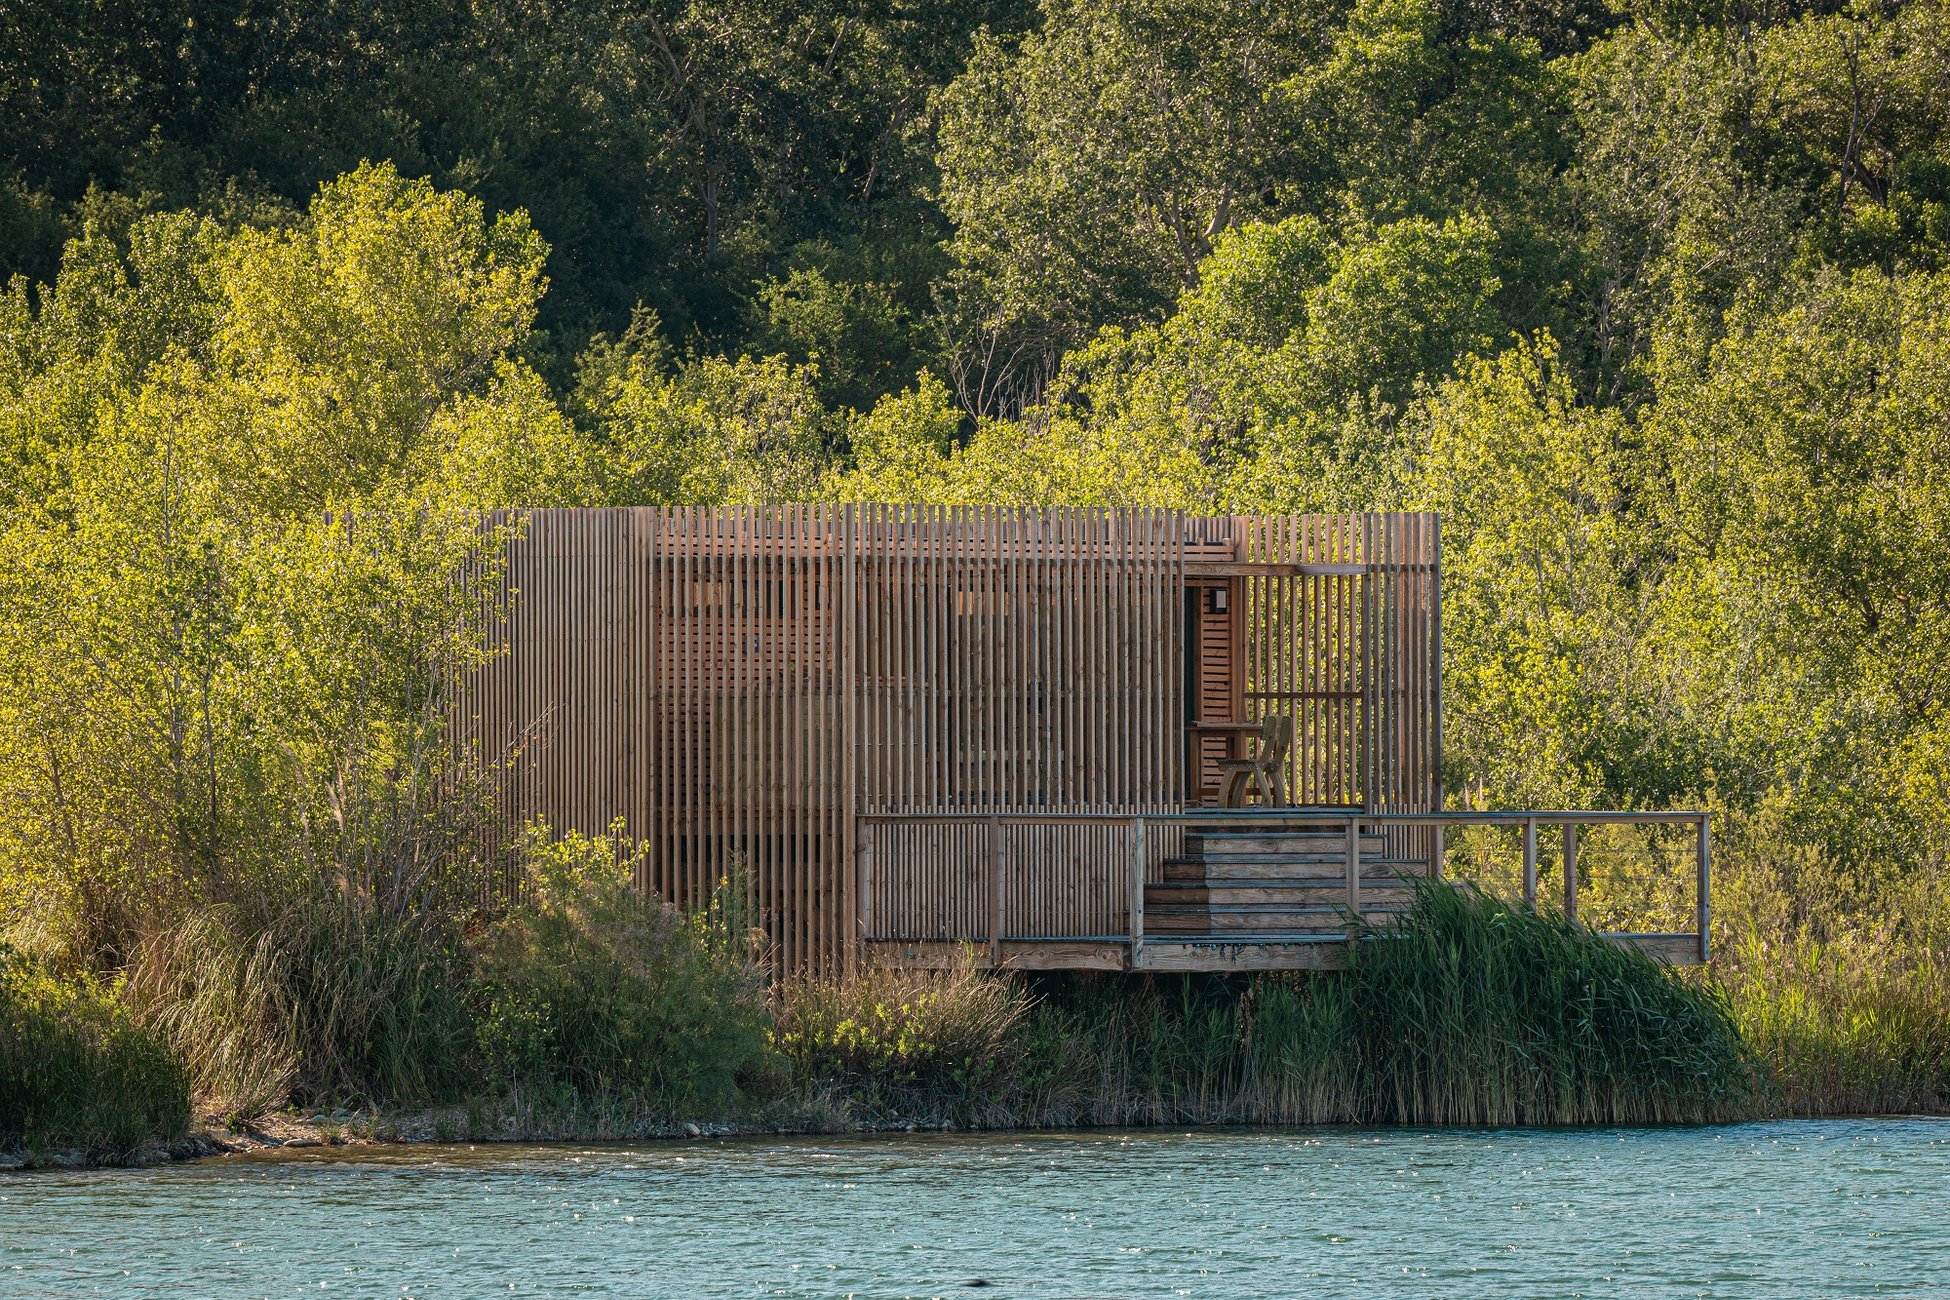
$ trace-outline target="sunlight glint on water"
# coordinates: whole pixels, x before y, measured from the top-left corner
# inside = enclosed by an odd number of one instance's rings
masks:
[[[696,1142],[635,1147],[355,1148],[134,1172],[47,1173],[0,1178],[0,1295],[678,1295],[1687,1295],[1950,1294],[1950,1125],[1927,1121],[1855,1121],[1652,1131],[1220,1131]]]

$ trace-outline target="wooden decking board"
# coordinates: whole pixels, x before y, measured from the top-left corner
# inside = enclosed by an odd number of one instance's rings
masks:
[[[1345,869],[1341,862],[1325,863],[1280,861],[1221,863],[1222,871],[1208,872],[1206,864],[1194,860],[1164,862],[1160,867],[1160,883],[1200,883],[1210,880],[1229,880],[1245,883],[1260,883],[1285,879],[1345,883]],[[1368,859],[1364,863],[1363,882],[1373,878],[1392,884],[1409,877],[1421,877],[1421,865],[1412,862]]]
[[[1332,897],[1334,889],[1345,889],[1334,882],[1312,882],[1308,884],[1236,885],[1231,881],[1202,885],[1148,886],[1144,904],[1147,917],[1158,914],[1161,909],[1194,907],[1248,909],[1258,907],[1311,906]],[[1389,882],[1363,886],[1364,903],[1369,907],[1408,902],[1409,892]],[[1332,898],[1337,906],[1341,899]]]
[[[1700,960],[1698,934],[1603,934],[1604,939],[1634,948],[1668,965],[1685,966],[1702,964]]]
[[[1200,858],[1169,859],[1163,865],[1180,868],[1196,868],[1208,874],[1237,874],[1242,876],[1289,870],[1295,874],[1344,874],[1345,854],[1330,857],[1312,854],[1281,855],[1267,854]],[[1410,860],[1363,854],[1364,866],[1417,875],[1425,874],[1426,865]]]
[[[1310,936],[1267,937],[1250,941],[1233,938],[1214,940],[1186,939],[1146,942],[1133,968],[1153,972],[1204,972],[1344,969],[1347,964],[1347,945],[1344,937]]]
[[[1349,941],[1345,928],[1298,933],[1150,934],[1135,948],[1121,939],[1050,942],[1006,938],[1001,945],[1002,967],[1014,970],[1074,970],[1176,972],[1315,970],[1345,968]],[[964,942],[889,943],[869,941],[865,960],[911,967],[946,969],[958,964],[974,945]],[[1611,941],[1633,946],[1673,966],[1698,964],[1697,935],[1605,935]]]
[[[1220,837],[1187,833],[1186,838],[1186,851],[1189,855],[1321,851],[1344,847],[1346,842],[1345,832],[1337,834],[1321,835],[1265,836],[1232,835]],[[1364,845],[1385,843],[1386,835],[1376,831],[1364,831],[1361,838]]]

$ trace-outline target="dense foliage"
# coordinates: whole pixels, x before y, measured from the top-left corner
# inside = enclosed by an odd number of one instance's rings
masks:
[[[1203,510],[1433,508],[1444,514],[1449,788],[1460,803],[1715,807],[1720,818],[1720,949],[1767,1035],[1807,1043],[1825,1016],[1862,1017],[1834,972],[1874,968],[1879,988],[1941,988],[1950,781],[1950,2],[1762,5],[1461,0],[966,0],[940,5],[613,3],[238,5],[170,0],[143,6],[28,5],[0,30],[0,343],[0,924],[63,972],[122,972],[155,1019],[241,1094],[442,1091],[437,1044],[477,1043],[468,908],[451,868],[479,864],[481,801],[442,739],[449,684],[482,653],[498,539],[472,523],[477,506],[863,499],[1164,504]],[[593,920],[538,912],[521,923],[625,985],[649,977]],[[1804,971],[1805,1002],[1769,1008],[1769,969]],[[501,974],[506,1010],[568,996]],[[554,1054],[563,1077],[609,1077],[614,1062]]]
[[[63,979],[39,961],[0,944],[0,1151],[20,1144],[30,1149],[74,1148],[100,1159],[126,1158],[147,1142],[179,1135],[190,1121],[190,1079],[159,1036],[141,1027],[110,990],[91,980]]]
[[[769,1068],[767,979],[754,962],[741,901],[727,885],[706,911],[685,918],[634,887],[642,853],[618,852],[611,841],[570,835],[552,843],[537,835],[527,848],[527,887],[518,901],[488,925],[479,945],[476,1003],[478,1056],[490,1082],[506,1089],[580,1095],[624,1094],[668,1113],[726,1107]]]

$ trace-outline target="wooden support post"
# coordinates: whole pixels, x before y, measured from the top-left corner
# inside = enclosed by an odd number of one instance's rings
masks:
[[[1711,917],[1710,898],[1711,862],[1711,834],[1708,814],[1702,813],[1697,830],[1696,859],[1697,913],[1699,961],[1703,964],[1709,961],[1711,953],[1710,931]]]
[[[860,937],[863,941],[873,936],[875,919],[872,908],[874,855],[876,827],[865,823],[858,830],[858,879],[857,884],[861,915]],[[857,969],[857,954],[850,952],[848,970]]]
[[[1577,845],[1577,829],[1574,823],[1566,822],[1562,829],[1563,889],[1563,907],[1565,918],[1571,922],[1577,919],[1578,883],[1576,859]]]
[[[1131,854],[1129,896],[1130,966],[1134,969],[1138,966],[1144,937],[1143,908],[1146,867],[1146,834],[1143,816],[1133,817],[1131,825]]]
[[[861,756],[859,714],[861,687],[858,636],[859,573],[858,506],[847,506],[841,515],[841,579],[838,616],[841,669],[838,685],[841,710],[841,766],[837,775],[842,785],[840,812],[841,862],[847,861],[845,850],[853,846],[853,837],[857,835],[861,780]],[[859,946],[857,899],[855,907],[846,907],[841,938],[850,948]],[[817,967],[816,959],[801,964]]]
[[[1534,907],[1536,902],[1537,882],[1537,823],[1535,818],[1527,818],[1523,825],[1522,846],[1522,895],[1525,902]]]
[[[1348,824],[1347,853],[1347,903],[1349,913],[1358,920],[1363,916],[1362,900],[1360,844],[1361,822],[1358,817],[1350,817]]]
[[[1431,877],[1436,880],[1442,880],[1446,854],[1446,827],[1438,821],[1433,828],[1433,840],[1431,870]]]
[[[991,968],[1001,967],[1002,917],[1002,873],[1004,846],[1001,822],[999,815],[991,814],[988,819],[990,849],[988,942]]]

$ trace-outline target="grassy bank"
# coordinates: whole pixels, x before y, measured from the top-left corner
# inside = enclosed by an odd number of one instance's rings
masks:
[[[1601,942],[1556,920],[1470,893],[1431,886],[1401,924],[1368,934],[1348,971],[1285,975],[1145,977],[1085,976],[998,982],[965,970],[934,973],[869,972],[857,979],[796,989],[784,1002],[777,1038],[798,1079],[815,1081],[863,1116],[910,1115],[975,1126],[1142,1125],[1168,1123],[1347,1123],[1560,1124],[1693,1122],[1755,1114],[1766,1107],[1765,1079],[1718,992],[1674,979],[1641,955]]]
[[[1347,1123],[1561,1124],[1693,1122],[1761,1114],[1775,1104],[1765,1069],[1742,1039],[1724,995],[1553,919],[1470,892],[1428,887],[1401,923],[1367,932],[1348,971],[1247,977],[989,976],[968,961],[944,971],[868,970],[846,979],[766,984],[743,919],[726,904],[686,917],[630,890],[631,858],[602,840],[531,844],[528,888],[519,907],[451,929],[322,897],[285,915],[280,930],[243,934],[236,916],[204,910],[143,947],[121,987],[57,980],[38,963],[17,962],[14,983],[88,1030],[23,1120],[13,1107],[0,1143],[72,1143],[106,1159],[181,1129],[192,1082],[203,1117],[242,1128],[280,1106],[310,1111],[448,1108],[426,1137],[613,1136],[652,1132],[688,1121],[835,1129],[911,1124],[1002,1127],[1192,1123]]]
[[[907,1126],[1024,1127],[1230,1123],[1584,1124],[1698,1122],[1763,1116],[1944,1110],[1950,1101],[1950,998],[1930,950],[1896,939],[1824,947],[1805,933],[1793,944],[1757,927],[1725,944],[1718,968],[1674,973],[1562,920],[1469,888],[1422,885],[1407,916],[1361,934],[1346,971],[1241,976],[989,975],[967,958],[938,972],[868,969],[843,979],[769,981],[736,886],[701,914],[682,915],[630,887],[638,862],[627,843],[536,834],[520,848],[521,901],[489,915],[428,885],[400,906],[357,890],[300,892],[267,913],[222,904],[190,908],[139,938],[113,982],[10,950],[0,977],[0,1150],[71,1148],[110,1162],[182,1133],[194,1095],[198,1122],[245,1130],[275,1112],[324,1115],[320,1133],[389,1131],[374,1116],[421,1114],[421,1138],[622,1137],[681,1131],[685,1123],[825,1130]]]

